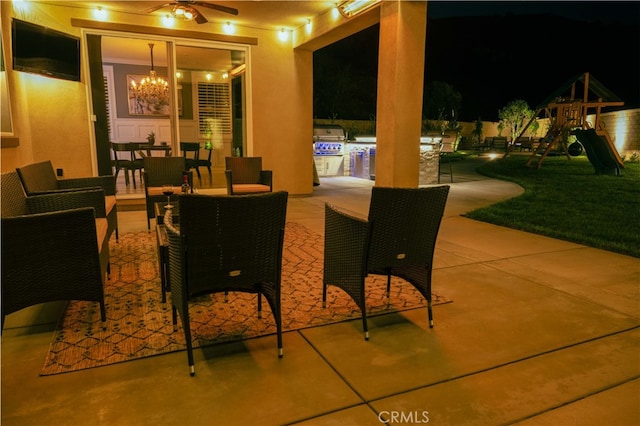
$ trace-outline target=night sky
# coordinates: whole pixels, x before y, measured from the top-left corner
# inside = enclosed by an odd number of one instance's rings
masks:
[[[434,81],[446,82],[461,94],[462,102],[458,120],[473,121],[479,117],[484,120],[497,120],[498,110],[513,100],[523,99],[533,108],[572,77],[588,72],[625,102],[624,108],[640,107],[640,2],[457,2],[429,1],[428,6],[425,70],[425,86]],[[375,95],[379,28],[377,25],[315,53],[314,60],[314,115],[319,118],[367,119],[375,114]]]

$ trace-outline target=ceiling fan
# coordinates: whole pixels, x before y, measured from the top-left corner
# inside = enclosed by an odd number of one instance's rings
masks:
[[[202,24],[208,22],[205,16],[196,9],[195,5],[212,9],[234,15],[238,15],[238,10],[237,9],[220,5],[203,1],[185,0],[177,0],[175,1],[155,6],[142,11],[142,13],[151,13],[166,7],[172,7],[171,14],[176,18],[188,20],[195,20],[198,24]]]

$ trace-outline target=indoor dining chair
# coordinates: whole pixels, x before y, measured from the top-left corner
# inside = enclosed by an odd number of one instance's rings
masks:
[[[115,169],[115,178],[117,179],[120,170],[124,170],[125,176],[125,182],[126,186],[129,186],[129,173],[130,171],[133,182],[134,189],[136,189],[136,182],[135,175],[136,169],[140,174],[140,179],[142,182],[142,172],[143,166],[142,159],[137,157],[136,151],[139,150],[140,144],[135,142],[122,143],[120,142],[112,142],[111,145],[113,153],[113,162]]]

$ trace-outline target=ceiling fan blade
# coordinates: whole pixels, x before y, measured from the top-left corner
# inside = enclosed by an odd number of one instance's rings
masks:
[[[234,15],[238,15],[239,13],[237,9],[233,8],[206,2],[200,1],[194,1],[193,4],[195,4],[199,6],[205,7],[219,11]]]
[[[199,24],[203,24],[208,22],[207,18],[198,10],[195,7],[191,6],[191,8],[195,11],[196,11],[195,21]]]
[[[172,5],[174,3],[166,3],[160,5],[151,7],[142,11],[141,13],[151,13],[156,11],[162,8]]]

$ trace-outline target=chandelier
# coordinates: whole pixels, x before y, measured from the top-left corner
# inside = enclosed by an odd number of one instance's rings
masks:
[[[153,53],[154,43],[149,43],[151,62],[151,68],[148,76],[144,77],[138,83],[134,80],[131,81],[131,92],[138,102],[144,102],[148,105],[160,106],[169,104],[169,85],[166,80],[156,75],[156,71],[154,70]]]

